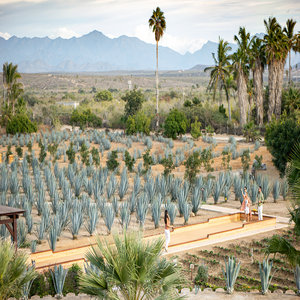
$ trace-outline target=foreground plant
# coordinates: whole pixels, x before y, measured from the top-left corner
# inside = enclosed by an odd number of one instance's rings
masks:
[[[234,290],[234,285],[238,276],[240,269],[240,267],[241,263],[236,261],[236,258],[232,257],[228,257],[228,261],[227,262],[225,258],[225,270],[222,266],[222,270],[226,281],[227,292],[228,294],[232,294]]]
[[[22,296],[23,292],[23,287],[37,276],[34,268],[27,268],[27,263],[28,257],[26,253],[19,251],[15,251],[14,245],[7,241],[0,239],[0,300],[4,300],[13,297],[18,298]]]
[[[260,276],[261,280],[261,291],[264,296],[268,291],[268,289],[272,279],[271,273],[273,262],[269,263],[269,262],[268,258],[267,260],[263,260],[263,264],[259,263]]]
[[[161,257],[164,242],[160,239],[148,243],[142,242],[142,235],[124,233],[124,237],[114,236],[114,246],[107,241],[97,241],[97,247],[93,248],[86,256],[91,265],[87,266],[86,273],[80,277],[81,291],[92,296],[97,296],[101,299],[179,299],[177,292],[176,286],[183,284],[183,277],[180,269],[176,264]]]
[[[61,299],[63,296],[63,294],[62,294],[65,281],[68,270],[63,268],[62,265],[57,266],[54,266],[54,270],[50,270],[51,275],[55,290],[57,299]]]

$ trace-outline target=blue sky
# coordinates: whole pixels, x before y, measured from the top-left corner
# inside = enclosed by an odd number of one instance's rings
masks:
[[[245,26],[252,34],[264,32],[263,20],[271,16],[276,16],[282,26],[288,18],[292,18],[300,23],[300,0],[294,0],[173,0],[163,0],[159,1],[147,0],[0,0],[0,36],[7,38],[13,35],[20,37],[47,36],[53,38],[58,37],[69,38],[73,36],[80,36],[94,30],[98,30],[111,37],[117,37],[121,35],[135,36],[147,42],[154,43],[154,37],[148,27],[147,22],[154,8],[158,5],[164,11],[167,24],[167,30],[160,44],[171,48],[182,53],[188,51],[193,52],[197,50],[208,40],[217,41],[219,36],[229,41],[233,41],[233,35],[237,33],[239,26]],[[295,30],[300,30],[299,23]]]

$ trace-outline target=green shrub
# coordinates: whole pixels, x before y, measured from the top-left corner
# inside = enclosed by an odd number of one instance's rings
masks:
[[[175,167],[172,156],[169,154],[168,158],[165,157],[161,162],[161,163],[164,167],[164,173],[163,173],[166,177],[170,175],[173,169],[174,171]]]
[[[19,158],[22,158],[23,156],[23,151],[22,147],[18,146],[17,148],[16,146],[16,152]]]
[[[129,152],[126,149],[125,154],[125,164],[129,171],[129,172],[133,172],[133,168],[135,161],[135,159],[134,158],[130,156]]]
[[[140,90],[134,89],[134,90],[127,92],[126,95],[122,97],[122,101],[123,100],[126,102],[125,107],[125,118],[127,118],[130,116],[136,115],[138,111],[142,108],[142,104],[145,100],[144,96]]]
[[[282,176],[285,174],[286,166],[292,150],[294,146],[300,139],[300,126],[298,122],[293,118],[288,118],[284,115],[278,120],[273,120],[266,126],[265,141],[268,149],[273,157],[272,161]]]
[[[251,142],[249,141],[255,142],[256,140],[260,140],[260,133],[253,121],[250,122],[244,125],[243,134],[246,139],[247,142]]]
[[[106,90],[102,90],[100,91],[96,94],[94,98],[96,102],[105,101],[111,101],[113,99],[112,94],[110,91]]]
[[[75,154],[76,154],[73,147],[73,143],[71,142],[67,151],[66,152],[68,159],[70,164],[73,164],[75,161]]]
[[[195,122],[191,124],[191,134],[193,138],[193,139],[198,140],[198,139],[201,135],[201,124],[202,123],[198,122],[198,117],[196,117]]]
[[[108,170],[113,171],[114,171],[118,168],[119,164],[118,160],[117,162],[118,155],[116,150],[115,150],[113,151],[112,151],[109,157],[109,158],[106,163],[107,165]]]
[[[20,114],[12,117],[7,123],[6,130],[7,134],[13,134],[13,135],[17,133],[32,133],[37,131],[37,125],[30,120],[26,114]]]
[[[204,265],[200,265],[198,268],[197,273],[194,280],[195,285],[201,285],[207,283],[208,279],[208,267]]]
[[[92,159],[93,159],[93,163],[97,166],[101,165],[100,164],[100,158],[98,148],[97,150],[94,146],[91,151]]]
[[[241,156],[241,160],[243,169],[243,172],[246,173],[249,168],[250,158],[250,153],[249,149],[245,150],[244,150]]]
[[[184,163],[185,169],[185,173],[184,177],[189,180],[190,183],[194,183],[195,180],[197,175],[200,171],[202,160],[201,162],[200,153],[197,151],[196,151],[189,155],[189,156],[185,162]]]
[[[188,124],[187,120],[184,114],[176,109],[172,109],[174,110],[171,110],[167,117],[165,121],[164,128],[164,132],[167,137],[174,139],[176,139],[178,135],[181,135],[186,133],[187,124]]]
[[[143,155],[143,161],[144,169],[144,173],[147,173],[150,168],[150,167],[153,163],[152,157],[150,155],[150,149],[148,149]]]
[[[42,163],[45,159],[47,155],[47,152],[45,150],[45,146],[40,140],[39,145],[40,149],[39,158],[39,162]]]
[[[87,167],[89,164],[89,152],[87,147],[84,142],[81,145],[80,151],[81,159],[82,163],[86,165]]]
[[[203,163],[204,167],[207,172],[212,172],[214,170],[211,165],[214,161],[213,162],[212,150],[209,148],[205,148],[201,153],[201,162]]]
[[[97,116],[93,113],[92,114],[91,109],[88,109],[81,111],[77,109],[75,109],[72,113],[70,120],[70,123],[74,126],[78,126],[82,129],[89,126],[93,127],[98,128],[102,126],[102,122],[101,118]]]
[[[137,113],[137,114],[133,116],[129,116],[126,123],[126,134],[131,135],[133,135],[139,133],[143,133],[147,135],[151,134],[150,133],[150,128],[151,118],[146,116],[144,113],[140,112]]]

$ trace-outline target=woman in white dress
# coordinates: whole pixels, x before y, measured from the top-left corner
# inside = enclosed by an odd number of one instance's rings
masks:
[[[174,231],[174,227],[170,225],[170,219],[168,213],[168,212],[169,211],[165,210],[164,220],[165,224],[165,236],[166,240],[165,247],[165,251],[168,252],[168,248],[170,241],[170,228],[173,232]]]
[[[241,208],[241,210],[244,210],[245,216],[246,221],[249,222],[249,219],[252,220],[251,207],[251,201],[248,195],[247,191],[247,187],[244,187],[244,193],[242,189],[243,201]]]

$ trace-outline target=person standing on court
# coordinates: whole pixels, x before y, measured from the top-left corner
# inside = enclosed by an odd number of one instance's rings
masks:
[[[263,187],[259,186],[257,199],[258,207],[258,220],[261,221],[263,220],[263,208],[264,200],[264,196],[262,192],[262,188]]]

